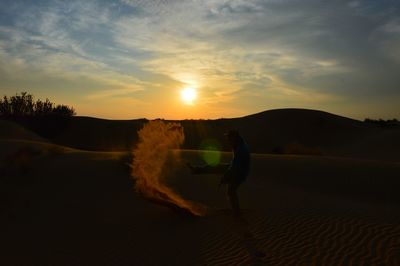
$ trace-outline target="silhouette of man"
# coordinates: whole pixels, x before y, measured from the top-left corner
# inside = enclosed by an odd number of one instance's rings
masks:
[[[233,151],[233,158],[230,164],[220,164],[216,166],[211,166],[207,165],[203,166],[194,166],[189,163],[186,164],[191,170],[193,174],[219,174],[224,173],[220,181],[220,185],[227,185],[227,190],[226,194],[232,208],[234,216],[239,217],[241,216],[241,214],[237,192],[237,190],[241,184],[245,181],[249,173],[250,167],[250,154],[248,146],[244,140],[236,130],[231,130],[225,134],[231,146]]]
[[[238,199],[237,190],[241,184],[245,181],[249,173],[250,169],[250,154],[248,146],[244,140],[236,130],[231,130],[225,134],[232,148],[233,152],[233,158],[230,165],[225,173],[221,179],[220,184],[227,184],[227,196],[232,208],[234,216],[241,216],[241,212]]]

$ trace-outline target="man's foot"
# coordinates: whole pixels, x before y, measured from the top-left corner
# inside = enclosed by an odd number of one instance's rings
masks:
[[[243,225],[248,225],[248,221],[245,218],[241,212],[237,213],[233,213],[233,217],[235,220],[236,221]]]

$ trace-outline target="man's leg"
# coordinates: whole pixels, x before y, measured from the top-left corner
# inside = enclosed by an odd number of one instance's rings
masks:
[[[240,206],[239,205],[239,201],[237,193],[237,190],[239,186],[239,184],[235,183],[232,183],[228,184],[227,192],[227,196],[229,201],[231,205],[234,216],[241,216]]]

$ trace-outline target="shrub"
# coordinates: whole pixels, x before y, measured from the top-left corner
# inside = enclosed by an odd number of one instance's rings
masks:
[[[386,120],[380,119],[375,120],[375,119],[366,118],[364,121],[366,123],[373,124],[382,127],[399,127],[400,125],[400,121],[399,121],[396,119],[390,119]]]
[[[55,116],[70,117],[76,115],[74,108],[66,105],[56,105],[48,99],[44,101],[39,99],[35,101],[33,95],[29,94],[26,92],[22,92],[10,97],[4,96],[3,99],[0,99],[0,118],[19,118],[24,117],[47,116]]]

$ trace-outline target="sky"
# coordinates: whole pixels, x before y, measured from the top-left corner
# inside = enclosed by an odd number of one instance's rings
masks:
[[[117,0],[90,1],[0,0],[0,95],[14,95],[18,92],[26,91],[41,99],[48,98],[54,102],[73,106],[79,115],[115,119],[155,118],[182,119],[237,117],[277,108],[298,108],[317,109],[357,119],[372,118],[400,118],[400,0],[356,0],[352,1],[298,0]],[[179,96],[183,88],[195,88],[198,98],[191,104],[184,103]]]

